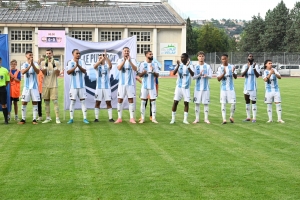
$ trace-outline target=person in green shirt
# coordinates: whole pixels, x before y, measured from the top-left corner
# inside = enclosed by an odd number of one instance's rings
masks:
[[[2,105],[2,109],[5,121],[5,124],[8,124],[8,117],[7,100],[7,92],[6,87],[8,84],[10,80],[10,78],[8,70],[2,66],[1,67],[2,62],[2,58],[0,56],[0,104]]]

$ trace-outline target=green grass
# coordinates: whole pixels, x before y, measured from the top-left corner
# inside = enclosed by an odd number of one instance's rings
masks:
[[[157,104],[157,118],[159,124],[149,123],[148,116],[145,124],[129,124],[129,114],[127,110],[123,112],[124,119],[122,124],[112,124],[107,121],[107,110],[100,110],[100,123],[83,124],[81,110],[75,110],[75,123],[71,125],[66,124],[69,115],[66,111],[67,119],[58,125],[54,123],[33,125],[29,123],[22,125],[17,125],[13,120],[9,126],[0,123],[0,199],[185,199],[300,199],[300,155],[299,94],[299,78],[284,78],[279,82],[281,91],[284,124],[272,123],[266,125],[267,117],[266,106],[263,102],[264,98],[264,89],[263,80],[259,79],[258,119],[256,124],[241,122],[245,117],[245,106],[243,98],[243,79],[239,78],[235,82],[237,97],[237,105],[234,124],[221,125],[221,115],[219,99],[219,84],[215,78],[211,80],[211,101],[209,118],[212,124],[208,125],[203,123],[203,106],[201,113],[201,123],[196,125],[186,125],[182,123],[183,117],[183,102],[180,102],[177,113],[177,120],[174,125],[170,125],[172,101],[175,83],[176,79],[164,79],[160,80],[159,96]],[[63,115],[63,79],[59,79],[61,118]],[[194,104],[190,103],[189,122],[194,121]],[[88,119],[94,119],[94,110],[88,110]],[[31,106],[28,106],[28,122],[32,119]],[[137,116],[139,116],[140,99],[137,103]],[[55,118],[52,103],[51,105],[52,120]],[[273,118],[277,119],[275,105],[273,111]],[[117,111],[113,110],[114,118],[117,119]],[[0,121],[4,121],[1,114]],[[147,116],[150,114],[147,107]]]

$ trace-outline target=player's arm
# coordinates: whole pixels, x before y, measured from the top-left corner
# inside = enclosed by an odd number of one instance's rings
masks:
[[[281,79],[281,76],[278,71],[274,69],[274,73],[277,78],[280,79]]]
[[[21,72],[19,70],[17,77],[17,78],[12,77],[13,80],[17,82],[20,82],[21,80]]]
[[[77,64],[75,67],[71,67],[69,64],[71,63],[69,62],[67,66],[67,70],[68,68],[67,73],[68,75],[72,74],[76,69],[77,68]]]
[[[30,64],[26,69],[25,67],[25,63],[24,63],[21,70],[22,75],[26,74],[26,73],[30,70],[31,66]]]
[[[256,67],[256,63],[255,62],[253,68],[255,75],[257,79],[260,75],[258,71],[259,71],[258,67]]]
[[[268,82],[272,74],[272,71],[270,71],[269,75],[266,76],[265,71],[264,74],[263,78],[265,82]]]
[[[178,69],[180,65],[180,61],[178,59],[177,61],[177,65],[174,70],[173,73],[175,76],[178,71]]]
[[[139,67],[138,76],[141,77],[143,77],[146,73],[147,75],[147,71],[143,69],[145,68],[142,67],[143,62],[141,63],[140,63]]]
[[[154,77],[158,78],[159,76],[159,72],[157,64],[156,64],[153,66],[154,70],[153,68],[153,73]]]
[[[249,64],[243,66],[242,74],[241,74],[243,78],[247,73],[250,66],[249,65]]]
[[[222,74],[221,67],[219,67],[218,72],[217,80],[220,82],[224,77],[226,73],[226,71],[224,67],[224,71]]]
[[[129,57],[131,56],[128,56],[128,60],[131,66],[134,71],[138,71],[137,70],[136,62],[132,62],[131,58]]]
[[[112,64],[109,58],[105,55],[106,62],[108,63],[109,69],[112,69]]]
[[[32,66],[36,74],[39,74],[40,72],[39,66],[37,64],[37,67],[34,63],[32,59],[31,63],[31,67]]]
[[[41,64],[41,70],[44,75],[48,74],[47,73],[47,69],[45,67],[45,61],[42,61]]]
[[[207,74],[206,74],[205,78],[211,79],[212,77],[212,70],[210,66],[209,66],[207,70]]]
[[[97,61],[94,65],[94,69],[97,70],[99,65],[101,64],[104,58],[104,56],[100,61],[98,58],[98,63]]]
[[[191,75],[192,76],[194,76],[194,72],[191,68],[189,64],[187,67],[187,68]]]
[[[84,69],[82,65],[81,67],[77,61],[77,65],[81,72],[85,74],[86,74],[86,70],[85,67]]]
[[[120,72],[121,71],[126,61],[126,59],[124,56],[123,61],[120,62],[119,60],[117,68]]]
[[[58,76],[59,76],[61,72],[60,67],[60,63],[58,62],[54,65],[56,65],[55,75]],[[55,64],[55,59],[54,62]]]

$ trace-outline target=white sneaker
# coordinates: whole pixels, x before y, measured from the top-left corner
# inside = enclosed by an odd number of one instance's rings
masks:
[[[276,122],[281,123],[286,123],[282,120],[279,120]]]
[[[17,121],[19,120],[18,116],[15,116],[14,120],[15,118],[15,121]]]
[[[43,123],[43,124],[51,122],[51,119],[47,119],[41,123]]]
[[[170,124],[174,124],[175,122],[175,120],[173,118],[170,123]]]
[[[38,121],[42,121],[42,117],[38,117],[37,120]]]
[[[59,124],[61,123],[60,119],[56,119],[56,123]]]
[[[189,124],[189,122],[185,120],[182,122],[185,124]]]
[[[159,123],[156,121],[157,120],[153,118],[152,121],[154,123]]]
[[[267,123],[272,123],[274,121],[272,120],[268,120]]]

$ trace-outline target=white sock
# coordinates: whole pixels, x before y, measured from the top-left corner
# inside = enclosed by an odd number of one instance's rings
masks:
[[[33,111],[33,120],[36,120],[36,117],[38,113],[38,105],[33,105],[33,109],[32,107]]]
[[[95,108],[94,110],[95,114],[95,119],[98,119],[99,117],[99,111],[100,109],[99,108]]]
[[[151,107],[152,110],[152,119],[156,119],[156,101],[152,101],[151,103],[150,101],[152,108]]]
[[[276,103],[276,108],[278,119],[278,120],[282,120],[281,119],[282,112],[281,103],[278,103],[277,105]]]
[[[70,103],[70,109],[69,107],[70,115],[70,119],[73,119],[74,115],[75,103],[77,101],[71,100]]]
[[[257,111],[257,105],[256,104],[252,104],[252,109],[253,119],[256,119]]]
[[[130,119],[134,118],[134,111],[135,113],[134,108],[134,103],[129,103],[129,109],[130,115]]]
[[[145,109],[146,111],[145,107],[146,101],[145,100],[141,100],[141,105],[140,109],[141,115],[142,120],[144,120],[145,116]]]
[[[222,103],[221,106],[222,115],[223,121],[226,121],[226,104]]]
[[[247,119],[250,119],[251,115],[250,117],[250,111],[251,107],[250,104],[246,104],[246,111]]]
[[[201,104],[196,103],[195,106],[195,116],[197,121],[199,121],[200,105]]]
[[[188,112],[184,112],[184,121],[187,121],[188,116]]]
[[[235,104],[231,104],[230,114],[230,118],[233,118],[235,110]]]
[[[118,119],[122,119],[122,113],[123,107],[123,103],[118,103],[117,105],[118,115]]]
[[[81,101],[81,105],[83,116],[83,118],[86,119],[87,113],[86,105],[85,104],[85,100],[83,100]]]
[[[110,119],[114,118],[112,116],[112,108],[108,108],[110,109],[107,109],[109,118]]]
[[[207,104],[205,104],[204,107],[204,112],[205,120],[208,120],[209,109],[209,105]]]
[[[173,112],[172,110],[172,120],[175,121],[176,112]]]
[[[267,109],[269,120],[270,121],[272,121],[272,104],[267,104]]]
[[[26,118],[26,106],[28,105],[22,105],[22,119],[25,120]]]

